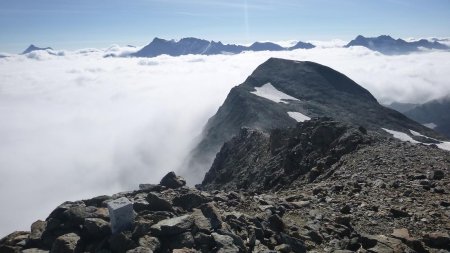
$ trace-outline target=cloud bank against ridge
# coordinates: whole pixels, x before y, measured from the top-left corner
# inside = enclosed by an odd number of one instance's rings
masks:
[[[176,169],[188,153],[209,117],[213,115],[222,103],[232,87],[243,82],[257,66],[271,57],[313,61],[329,66],[347,75],[370,91],[380,102],[387,103],[392,101],[420,103],[449,94],[448,73],[450,66],[450,52],[424,52],[399,56],[386,56],[361,47],[343,48],[333,47],[340,41],[332,41],[313,49],[275,52],[247,52],[235,55],[217,55],[213,56],[191,55],[176,57],[161,56],[153,58],[104,58],[105,50],[88,49],[72,52],[68,51],[55,55],[42,51],[31,56],[10,55],[0,59],[0,147],[0,202],[9,204],[0,206],[0,237],[13,230],[27,230],[29,224],[38,219],[45,219],[45,215],[62,202],[136,188],[139,183],[155,183],[168,171]],[[121,54],[122,48],[112,47],[109,52]]]

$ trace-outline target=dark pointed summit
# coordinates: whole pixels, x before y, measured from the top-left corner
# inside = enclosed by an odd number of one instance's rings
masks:
[[[43,50],[54,50],[50,47],[48,47],[42,48],[38,47],[32,44],[29,47],[21,53],[22,54],[26,54],[34,51]]]

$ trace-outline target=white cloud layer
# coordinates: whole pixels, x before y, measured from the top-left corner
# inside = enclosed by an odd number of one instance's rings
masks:
[[[28,230],[31,223],[38,219],[45,219],[47,214],[56,206],[66,200],[74,200],[136,188],[139,183],[157,183],[166,172],[177,168],[200,132],[207,119],[215,113],[232,87],[243,82],[259,64],[272,57],[314,61],[331,67],[344,73],[369,90],[382,102],[423,102],[450,93],[449,76],[450,52],[428,52],[399,56],[387,56],[359,47],[347,49],[331,47],[336,41],[315,49],[280,52],[247,52],[237,55],[197,56],[138,58],[102,58],[107,53],[128,53],[134,49],[113,47],[108,50],[87,49],[53,55],[44,51],[22,56],[11,56],[0,59],[0,183],[0,237],[15,230]]]

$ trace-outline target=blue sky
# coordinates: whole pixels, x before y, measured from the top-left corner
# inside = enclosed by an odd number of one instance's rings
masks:
[[[0,0],[0,52],[9,52],[13,53],[22,51],[31,43],[41,46],[50,46],[56,49],[71,49],[91,47],[106,47],[112,44],[121,44],[143,45],[150,42],[153,37],[172,38],[176,39],[190,36],[227,42],[246,43],[258,40],[282,40],[295,39],[306,40],[339,38],[349,40],[359,34],[370,36],[389,34],[395,37],[450,37],[450,0],[258,0],[76,0]]]

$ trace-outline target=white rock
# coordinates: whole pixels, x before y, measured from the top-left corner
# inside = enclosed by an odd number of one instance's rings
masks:
[[[117,233],[127,229],[131,228],[134,217],[133,205],[126,197],[122,197],[111,201],[107,203],[110,217],[111,227],[112,233]]]

